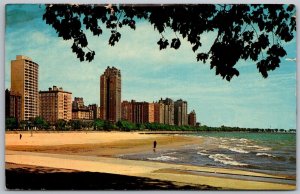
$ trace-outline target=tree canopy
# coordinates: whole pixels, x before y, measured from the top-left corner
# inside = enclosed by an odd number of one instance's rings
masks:
[[[281,64],[281,58],[287,54],[283,45],[286,42],[290,42],[294,37],[296,29],[296,11],[294,5],[266,4],[236,4],[232,5],[226,4],[202,4],[180,5],[110,5],[100,5],[52,4],[46,6],[43,20],[54,28],[59,36],[66,40],[73,40],[72,51],[76,54],[80,61],[92,61],[95,55],[95,51],[88,47],[88,40],[85,32],[90,31],[95,36],[101,35],[104,29],[110,31],[109,45],[115,46],[121,37],[120,28],[128,27],[134,31],[138,26],[137,20],[142,20],[150,23],[161,36],[157,43],[160,50],[165,49],[179,49],[183,39],[186,39],[191,45],[191,52],[195,52],[195,60],[205,63],[210,63],[210,68],[215,70],[216,75],[219,75],[229,81],[235,76],[239,76],[239,72],[235,65],[241,60],[251,60],[255,62],[258,70],[264,78],[268,78],[268,71],[275,70]],[[213,31],[216,34],[212,45],[208,45],[209,49],[203,53],[198,50],[202,46],[202,40],[204,35]],[[170,38],[165,37],[164,34],[167,29],[171,29],[174,33],[174,37]]]

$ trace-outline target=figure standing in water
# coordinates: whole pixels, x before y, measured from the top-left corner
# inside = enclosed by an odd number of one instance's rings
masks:
[[[21,133],[19,137],[21,141],[22,138],[22,134]]]
[[[156,140],[153,142],[153,150],[155,153],[157,144]]]

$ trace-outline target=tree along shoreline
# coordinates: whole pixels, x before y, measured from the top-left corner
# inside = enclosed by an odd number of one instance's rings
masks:
[[[115,123],[98,119],[92,120],[73,120],[67,121],[63,120],[59,120],[53,125],[51,125],[41,117],[37,117],[29,121],[22,121],[18,122],[15,118],[6,118],[6,125],[5,127],[6,131],[33,131],[31,130],[40,131],[64,131],[62,132],[71,131],[121,131],[136,132],[159,133],[187,133],[210,132],[249,132],[272,133],[296,133],[296,129],[287,129],[289,130],[282,129],[260,128],[253,128],[231,127],[223,125],[219,127],[212,127],[204,125],[195,126],[183,125],[185,126],[170,125],[158,123],[150,123],[136,124],[129,121],[123,120],[119,121]]]

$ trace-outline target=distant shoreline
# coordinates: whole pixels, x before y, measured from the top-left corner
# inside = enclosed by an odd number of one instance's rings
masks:
[[[192,131],[176,131],[164,130],[166,131],[161,130],[157,131],[153,130],[153,131],[149,130],[145,130],[125,131],[121,131],[115,130],[105,131],[91,130],[87,130],[83,129],[81,130],[34,130],[32,132],[35,133],[75,133],[73,132],[80,133],[97,133],[101,132],[106,133],[115,133],[119,132],[130,133],[151,134],[192,134],[211,133],[223,133],[221,132],[228,133],[258,133],[277,134],[296,134],[296,132],[261,132],[241,131],[196,131],[198,130]],[[9,131],[5,131],[6,134],[29,133],[31,133],[31,131],[31,130],[11,130]]]

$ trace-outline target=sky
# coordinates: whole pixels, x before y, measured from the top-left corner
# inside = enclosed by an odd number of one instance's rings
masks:
[[[145,22],[138,22],[135,31],[128,28],[122,28],[120,32],[122,36],[120,41],[113,47],[107,45],[110,31],[104,30],[103,35],[96,37],[88,34],[89,47],[96,52],[95,59],[91,62],[80,62],[71,50],[72,42],[63,40],[58,37],[54,29],[42,20],[44,9],[38,5],[27,4],[21,5],[6,5],[5,54],[5,88],[10,88],[10,62],[18,55],[26,55],[39,64],[39,90],[43,91],[54,85],[72,93],[72,97],[83,97],[86,105],[94,103],[100,104],[100,76],[105,70],[107,66],[114,66],[122,71],[122,100],[133,100],[151,102],[168,97],[174,100],[182,99],[188,101],[188,112],[196,110],[197,119],[202,125],[213,126],[229,126],[269,128],[281,128],[288,129],[296,127],[296,38],[284,45],[287,55],[283,58],[280,67],[274,71],[269,73],[269,77],[265,80],[258,71],[254,61],[239,61],[236,67],[240,72],[240,76],[234,78],[229,82],[215,75],[215,70],[210,70],[209,64],[205,64],[196,61],[196,55],[187,41],[181,38],[182,45],[179,50],[169,49],[160,51],[157,42],[160,38],[159,32],[153,30],[153,26]],[[205,51],[215,38],[215,32],[201,36],[203,47],[199,50]],[[163,35],[170,39],[175,38],[175,34],[167,30]]]

